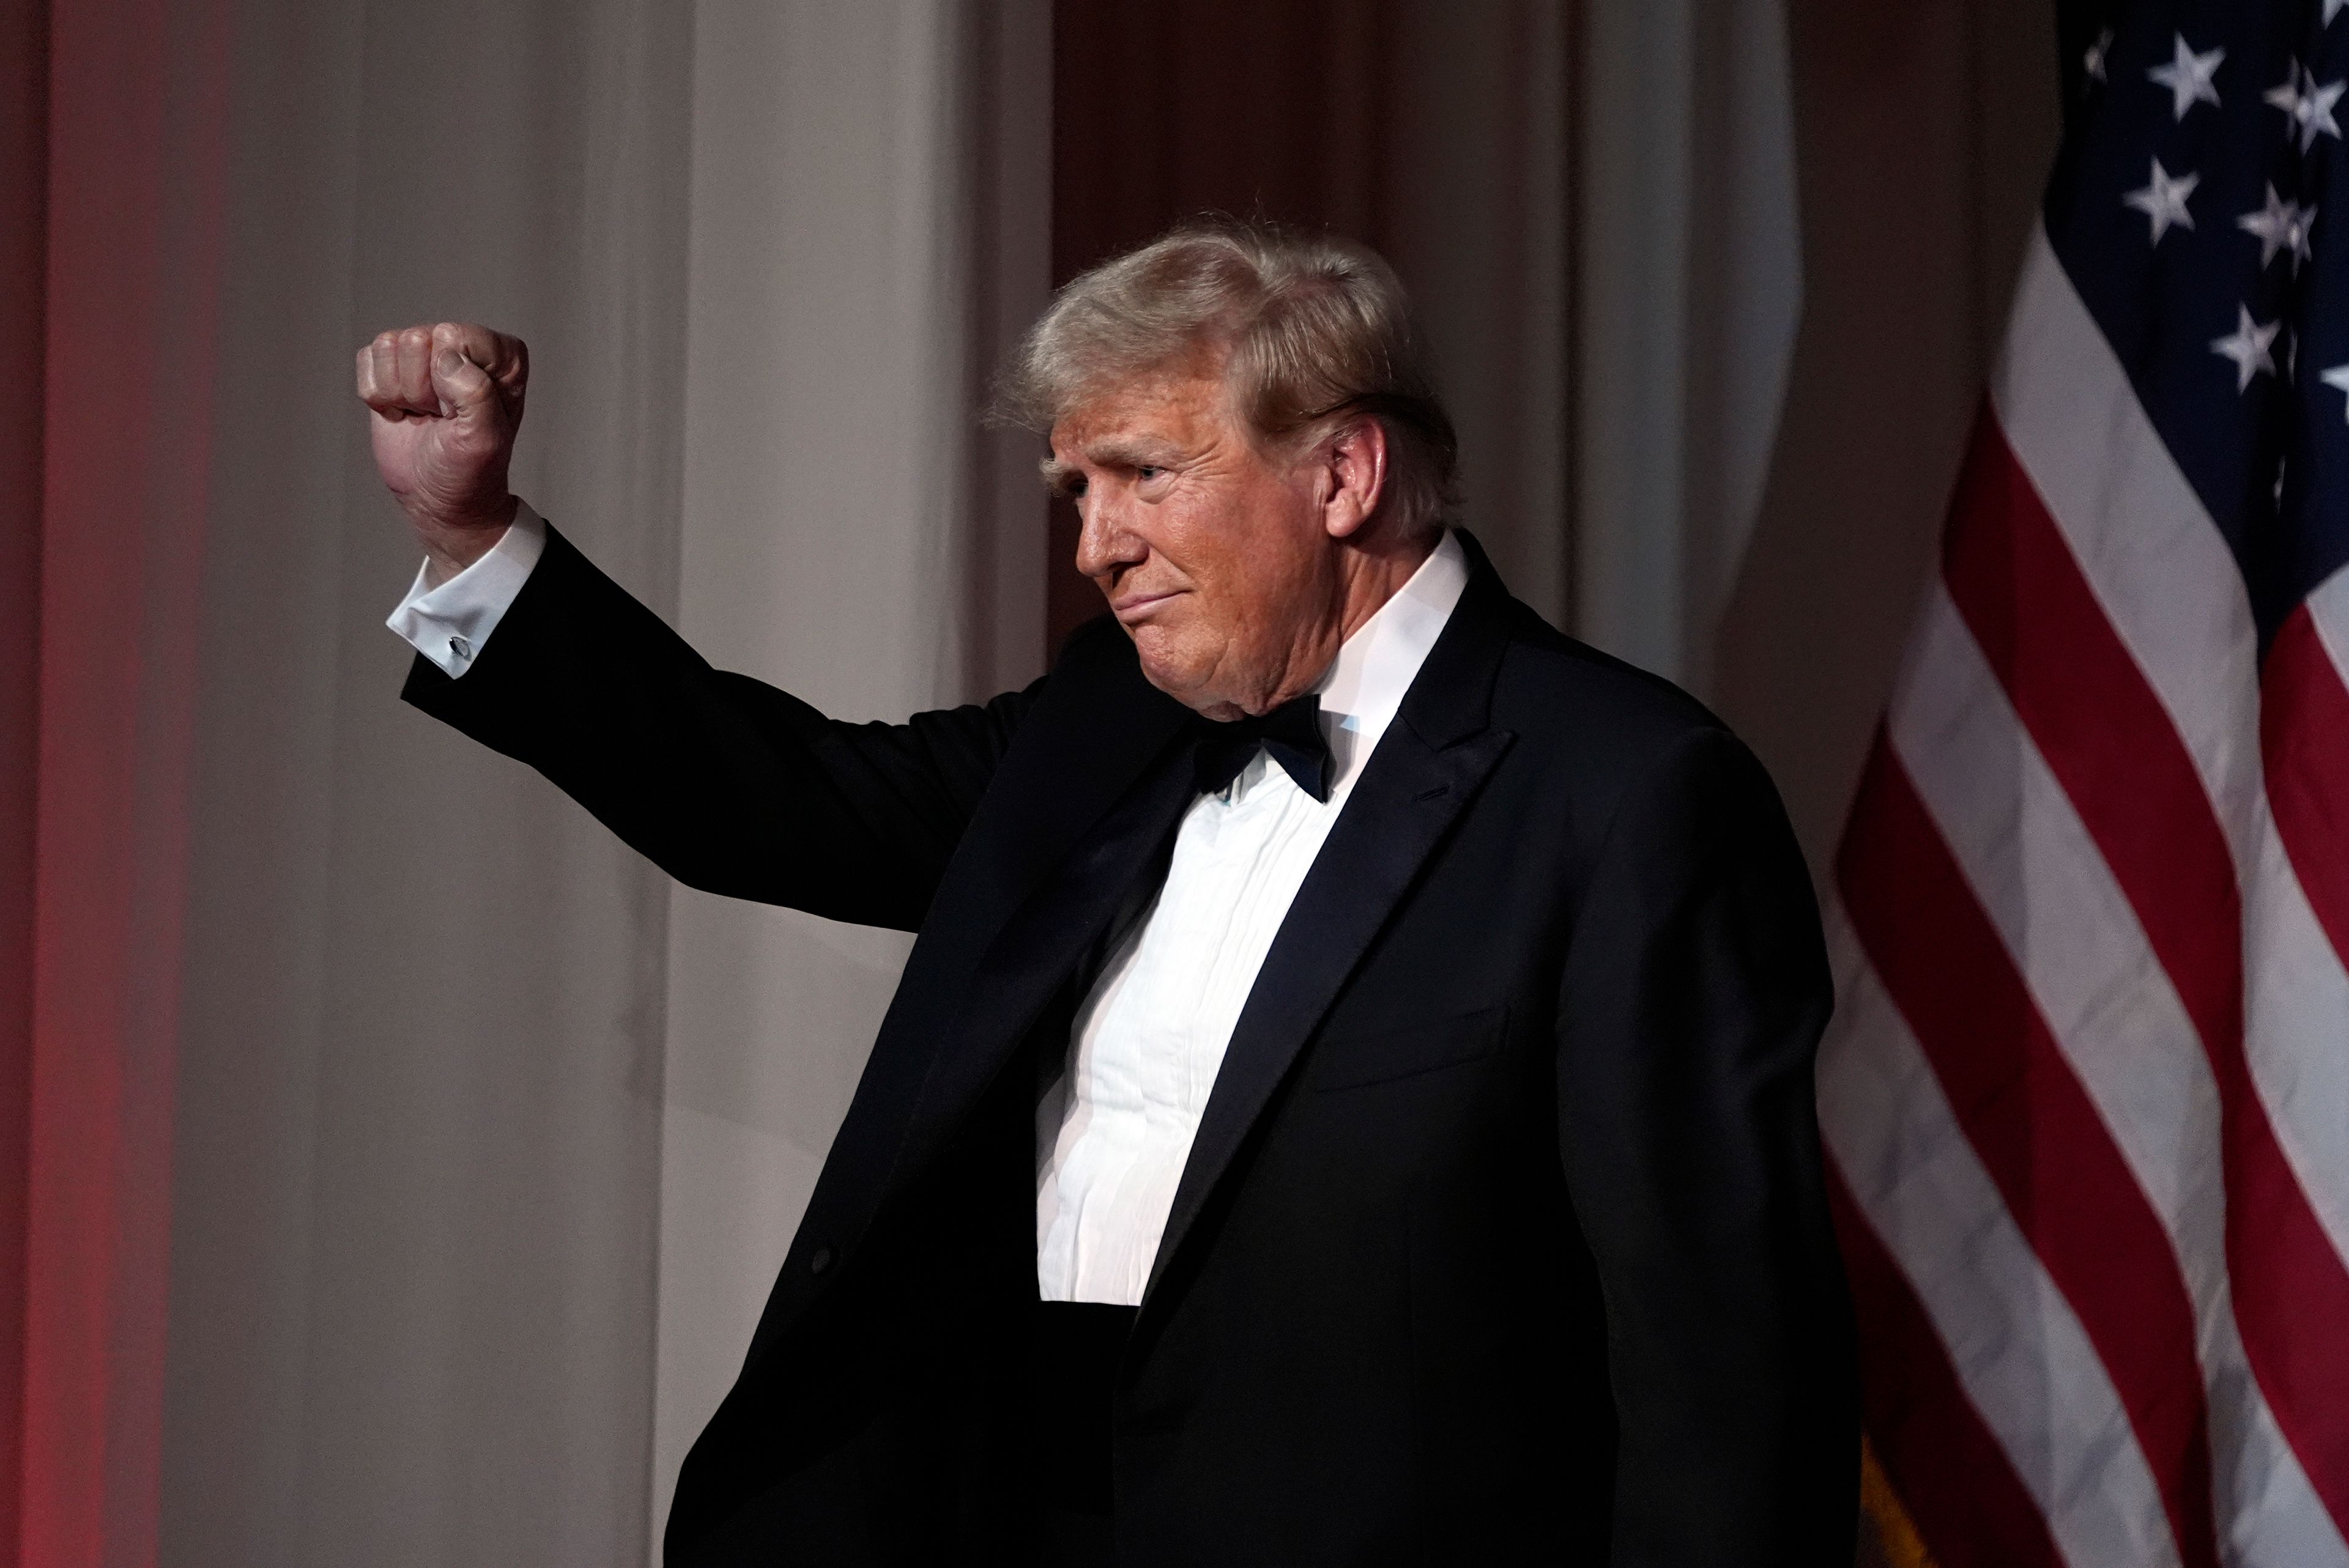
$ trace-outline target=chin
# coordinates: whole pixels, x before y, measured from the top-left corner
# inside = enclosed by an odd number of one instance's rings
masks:
[[[1152,686],[1186,706],[1212,717],[1217,717],[1219,708],[1238,712],[1236,707],[1202,689],[1209,675],[1208,662],[1187,655],[1183,648],[1167,646],[1169,639],[1145,625],[1133,635],[1142,673]]]
[[[1138,646],[1139,663],[1143,674],[1152,686],[1180,700],[1186,700],[1191,689],[1196,683],[1196,673],[1187,668],[1184,661],[1154,657],[1147,646]]]

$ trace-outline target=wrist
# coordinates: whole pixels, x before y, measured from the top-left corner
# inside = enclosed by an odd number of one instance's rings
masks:
[[[410,520],[426,555],[428,582],[434,587],[471,567],[497,545],[519,513],[520,500],[509,493],[500,504],[490,511],[462,515],[416,515]]]

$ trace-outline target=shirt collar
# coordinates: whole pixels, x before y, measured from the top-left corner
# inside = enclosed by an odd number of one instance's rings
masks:
[[[1413,577],[1343,643],[1329,671],[1313,689],[1319,700],[1323,727],[1330,743],[1333,768],[1331,804],[1342,798],[1389,725],[1463,594],[1469,577],[1468,561],[1457,537],[1448,529]]]

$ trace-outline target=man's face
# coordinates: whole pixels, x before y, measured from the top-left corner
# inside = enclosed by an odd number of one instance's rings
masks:
[[[1074,500],[1081,519],[1077,567],[1097,583],[1136,646],[1145,676],[1154,686],[1212,718],[1263,712],[1309,687],[1335,654],[1343,614],[1344,589],[1323,505],[1329,487],[1325,469],[1266,455],[1249,438],[1215,368],[1192,364],[1114,386],[1070,412],[1051,431],[1054,482]]]

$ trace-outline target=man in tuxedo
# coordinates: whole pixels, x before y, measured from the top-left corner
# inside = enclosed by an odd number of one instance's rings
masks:
[[[506,490],[528,372],[522,344],[481,327],[445,325],[383,335],[358,354],[378,464],[428,555],[392,625],[418,647],[407,700],[540,771],[683,882],[920,934],[732,1390],[684,1466],[666,1539],[671,1564],[893,1563],[1819,1565],[1849,1563],[1857,1463],[1851,1328],[1823,1197],[1811,1066],[1831,994],[1808,878],[1769,780],[1742,744],[1683,693],[1558,634],[1511,597],[1469,534],[1444,525],[1455,449],[1391,271],[1358,246],[1227,223],[1181,229],[1064,288],[1004,377],[1003,411],[1049,436],[1047,473],[1081,516],[1078,562],[1110,607],[1026,690],[894,725],[847,725],[748,677],[715,671]]]

